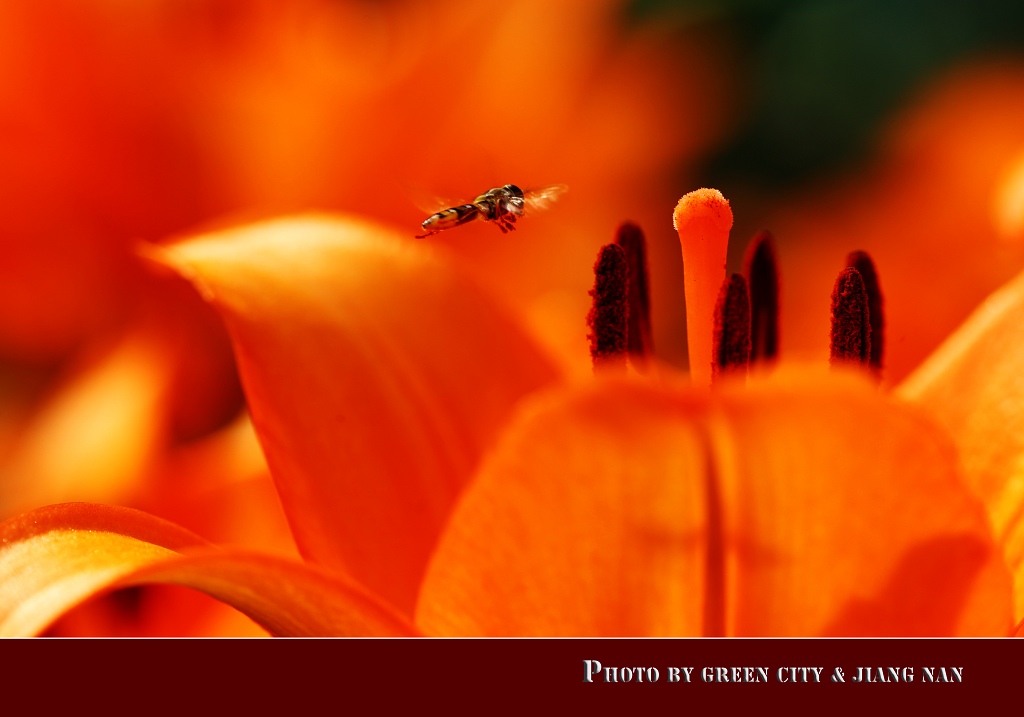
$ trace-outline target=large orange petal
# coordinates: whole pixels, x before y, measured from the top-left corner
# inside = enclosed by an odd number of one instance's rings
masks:
[[[515,423],[460,503],[429,567],[417,612],[417,623],[429,633],[501,635],[824,635],[1007,634],[1011,626],[1009,580],[980,508],[957,478],[954,453],[942,435],[917,415],[885,399],[868,386],[826,380],[788,385],[773,383],[704,394],[629,383],[606,383],[546,397]]]
[[[114,588],[147,583],[171,583],[198,589],[239,609],[275,635],[415,635],[411,625],[355,583],[328,575],[294,562],[268,556],[220,551],[175,525],[138,511],[90,504],[64,504],[34,511],[0,524],[0,635],[35,635],[70,608],[99,593]]]
[[[1003,547],[1006,561],[1015,576],[1015,616],[1024,617],[1024,376],[1021,372],[1021,359],[1024,353],[1024,277],[1023,273],[994,294],[924,363],[897,388],[898,395],[925,406],[952,434],[959,449],[967,482],[985,504],[996,535]]]
[[[918,412],[894,402],[867,383],[846,384],[824,379],[756,384],[723,398],[722,421],[713,430],[724,476],[734,469],[738,506],[733,526],[746,540],[737,547],[736,634],[913,635],[1006,635],[1011,621],[1011,582],[982,508],[964,484],[950,438]]]
[[[256,427],[301,552],[316,563],[345,569],[398,606],[411,611],[424,566],[452,504],[520,397],[556,378],[556,372],[507,314],[424,246],[357,218],[340,216],[283,219],[200,237],[168,249],[163,260],[194,280],[225,317],[236,348],[240,371]]]
[[[416,618],[428,633],[503,635],[610,635],[701,634],[704,581],[705,488],[700,437],[673,395],[653,390],[618,385],[553,397],[513,425],[456,510],[426,576]]]

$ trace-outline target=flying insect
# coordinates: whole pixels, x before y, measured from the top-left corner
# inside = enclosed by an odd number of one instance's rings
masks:
[[[451,207],[433,214],[423,221],[421,226],[425,233],[416,238],[424,238],[448,229],[479,219],[493,223],[504,233],[515,230],[515,224],[518,218],[546,208],[559,196],[568,190],[565,185],[555,185],[533,190],[524,190],[513,184],[507,184],[498,188],[493,188],[478,196],[471,202]]]

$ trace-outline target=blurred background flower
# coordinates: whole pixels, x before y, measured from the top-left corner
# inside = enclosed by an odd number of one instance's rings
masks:
[[[682,269],[668,211],[682,193],[704,184],[720,188],[736,209],[730,265],[738,269],[745,239],[764,226],[775,233],[782,272],[782,353],[789,358],[826,356],[829,289],[849,249],[867,249],[879,266],[888,315],[887,384],[898,383],[989,293],[1024,266],[1024,179],[1024,9],[1007,2],[800,0],[510,0],[498,5],[459,0],[6,0],[0,13],[0,519],[49,503],[87,499],[142,507],[217,541],[293,554],[295,550],[248,421],[229,344],[218,319],[180,278],[155,272],[135,257],[139,241],[160,242],[213,225],[311,208],[355,212],[417,234],[426,197],[468,199],[491,186],[566,183],[571,189],[554,210],[505,236],[481,222],[430,239],[472,270],[485,288],[524,316],[537,336],[570,371],[589,373],[585,325],[593,257],[623,219],[640,223],[650,242],[654,343],[659,358],[682,368],[686,362]],[[103,614],[126,630],[188,630],[186,623],[147,623],[157,592],[136,592]]]

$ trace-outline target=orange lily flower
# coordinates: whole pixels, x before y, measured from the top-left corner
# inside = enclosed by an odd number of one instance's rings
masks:
[[[582,269],[595,248],[586,237],[602,236],[629,206],[632,217],[660,225],[659,208],[665,201],[655,179],[714,137],[720,101],[715,78],[708,75],[714,50],[697,46],[681,49],[695,56],[692,74],[682,77],[666,69],[680,64],[664,59],[670,51],[651,34],[619,44],[612,36],[610,19],[614,4],[568,3],[553,9],[550,3],[526,2],[501,7],[501,15],[475,4],[450,3],[459,23],[441,24],[415,3],[380,12],[361,5],[311,0],[261,4],[252,16],[201,14],[209,9],[202,2],[171,11],[167,2],[143,3],[126,16],[123,4],[97,1],[98,12],[67,7],[65,12],[41,11],[31,2],[10,2],[0,9],[0,52],[14,59],[0,64],[0,91],[8,106],[20,108],[11,124],[17,129],[31,128],[35,142],[22,142],[24,133],[15,132],[8,147],[18,181],[4,187],[4,256],[15,259],[0,286],[6,305],[27,308],[0,316],[0,343],[15,355],[53,361],[75,351],[98,330],[117,330],[125,321],[121,307],[150,292],[155,304],[175,288],[154,288],[129,258],[129,244],[139,236],[157,237],[221,213],[247,207],[266,212],[315,204],[415,224],[421,217],[411,207],[395,210],[396,203],[404,205],[404,188],[396,186],[391,167],[404,168],[397,180],[455,194],[469,186],[485,188],[495,175],[520,181],[551,181],[551,177],[527,176],[541,165],[574,188],[565,209],[509,242],[480,241],[482,235],[490,240],[489,227],[480,226],[438,241],[452,246],[475,271],[490,277],[488,283],[500,297],[525,306],[526,321],[543,345],[560,350],[560,364],[566,356],[583,357],[583,332],[576,328],[589,278]],[[422,630],[548,632],[551,623],[488,623],[485,616],[453,622],[449,604],[426,596],[434,593],[431,576],[474,566],[490,565],[483,555],[470,560],[441,557],[452,551],[465,555],[451,510],[473,480],[464,500],[489,500],[473,498],[479,463],[483,455],[501,453],[525,423],[508,428],[507,419],[518,399],[542,385],[558,383],[563,379],[520,328],[508,328],[505,319],[490,319],[509,330],[510,340],[544,370],[509,368],[510,357],[495,355],[462,335],[480,330],[481,317],[456,314],[461,334],[447,337],[433,353],[422,344],[437,340],[438,321],[424,321],[422,326],[395,325],[385,335],[431,331],[408,346],[367,344],[363,329],[372,333],[384,324],[364,326],[355,345],[386,367],[364,394],[331,394],[317,391],[329,406],[365,402],[366,414],[351,427],[367,437],[362,446],[353,434],[356,461],[331,442],[335,433],[325,431],[338,416],[328,411],[307,411],[308,404],[291,404],[275,378],[283,374],[282,365],[307,366],[313,348],[289,361],[264,361],[262,353],[248,359],[249,371],[266,394],[256,398],[261,435],[277,447],[268,451],[302,554],[322,568],[311,568],[318,578],[295,578],[296,590],[316,593],[320,584],[341,580],[365,601],[387,601],[402,618],[405,631],[413,618]],[[197,516],[194,496],[173,497],[177,491],[160,489],[179,477],[177,450],[166,460],[164,453],[178,433],[169,423],[192,425],[187,435],[203,432],[225,418],[234,406],[231,379],[234,369],[222,335],[207,325],[208,317],[194,304],[181,332],[200,350],[183,350],[184,359],[167,354],[171,341],[143,330],[112,343],[104,358],[85,361],[82,372],[71,372],[60,381],[69,390],[49,392],[42,406],[19,388],[0,387],[5,409],[13,403],[24,410],[0,414],[0,457],[19,485],[45,489],[37,493],[10,488],[0,499],[1,518],[50,500],[76,475],[74,498],[126,502],[172,518],[219,542],[239,542],[288,555],[293,552],[262,468],[253,481],[195,481],[197,489],[215,488],[221,505],[236,505],[226,494],[253,490],[250,496],[275,522],[274,537],[251,534],[251,517],[232,527],[229,513],[209,508]],[[942,620],[905,620],[899,629],[926,632],[998,632],[1003,611],[998,599],[996,571],[986,547],[975,556],[970,545],[988,546],[986,529],[973,518],[961,516],[965,534],[949,543],[962,552],[950,574],[964,575],[976,568],[979,586],[954,609],[955,599],[935,601]],[[977,457],[993,432],[958,430],[955,421],[962,404],[935,398],[935,386],[907,392],[941,417],[944,410],[954,415],[953,432],[967,469],[969,482],[987,505],[1015,575],[1020,563],[1012,554],[1016,501],[1005,479],[1014,443],[1002,443],[1008,452],[994,464]],[[866,622],[833,616],[821,622],[755,621],[734,602],[722,597],[717,604],[723,617],[702,619],[706,631],[805,633],[837,631],[890,632],[895,622]],[[726,565],[740,577],[722,582],[733,589],[751,578],[741,558],[751,544],[762,548],[767,537],[728,525],[718,533],[696,523],[695,534],[721,535],[704,546],[709,565]],[[944,325],[932,321],[923,345],[901,355],[891,375],[900,378],[963,314],[966,305],[956,297],[942,314]],[[768,404],[790,394],[771,385],[722,400],[722,407],[697,398],[688,403],[693,414],[745,413],[751,394]],[[542,71],[549,81],[533,84],[531,102],[515,102],[505,83],[491,81],[515,46],[519,73],[532,79]],[[845,593],[837,586],[835,602],[889,605],[875,575],[863,580],[863,593]],[[71,595],[71,602],[115,584],[114,575],[126,583],[147,578],[124,564]],[[92,417],[93,395],[130,397],[110,404],[117,408],[87,432],[80,431],[83,413]],[[110,72],[108,66],[122,67],[124,54],[137,58],[140,75],[160,77],[159,92],[138,92],[136,73]],[[265,604],[255,613],[272,629],[342,630],[324,623],[282,623]],[[465,93],[456,88],[440,99],[437,94],[438,74],[462,77],[467,66],[476,69]],[[564,623],[555,628],[570,631],[644,631],[634,623],[591,623]],[[61,513],[64,528],[92,526],[103,508]],[[18,73],[37,54],[56,59],[41,82],[30,73],[29,81]],[[522,38],[541,12],[554,41],[523,44]],[[582,420],[571,407],[586,400],[563,388],[559,423]],[[478,412],[474,381],[481,386],[503,385],[504,392]],[[971,411],[987,416],[988,388],[979,381]],[[499,116],[515,129],[507,144],[481,128],[495,128]],[[153,535],[176,546],[191,542],[173,529],[154,529]],[[844,455],[855,450],[845,442],[861,426],[834,427]],[[629,404],[648,400],[629,389],[607,388],[608,393]],[[227,597],[244,584],[268,586],[250,574],[238,583],[211,591]],[[408,405],[384,401],[391,409],[380,411],[379,394],[417,396]],[[972,297],[980,297],[997,281],[989,273],[972,284]],[[634,445],[614,453],[607,462],[617,466],[642,449]],[[463,350],[462,376],[452,381],[451,350]],[[925,429],[906,443],[941,444],[943,440]],[[320,474],[336,475],[340,466],[351,467],[352,480],[338,484]],[[678,429],[683,434],[708,432],[703,417]],[[654,411],[656,418],[644,414],[636,420],[661,426],[675,417]],[[430,363],[435,372],[423,376],[399,361]],[[391,445],[396,426],[421,426],[401,433],[411,444]],[[32,541],[23,524],[14,521],[11,539]],[[351,370],[352,354],[342,352],[332,370]],[[677,624],[668,617],[650,627],[651,632],[672,631]],[[980,604],[991,605],[992,624],[975,619]],[[305,378],[320,388],[331,369],[324,368]],[[788,331],[794,349],[814,332]],[[951,477],[957,469],[938,460],[934,474]],[[296,304],[285,302],[292,312],[279,326],[306,315]],[[835,389],[817,384],[799,390],[831,396]],[[285,568],[266,568],[270,576],[294,575],[292,562]],[[168,164],[167,147],[177,148],[170,173],[153,169]],[[259,333],[245,350],[264,350],[266,336]],[[894,541],[907,546],[928,542],[924,534]],[[911,581],[918,586],[942,582],[929,573]],[[683,390],[671,388],[667,402],[688,401]],[[558,253],[556,261],[536,262],[538,250]],[[373,39],[398,38],[385,54]],[[473,38],[468,46],[445,42],[449,35]],[[70,603],[51,603],[45,623]],[[522,587],[523,592],[539,596],[549,594],[546,582],[542,588]],[[838,391],[836,403],[857,402],[856,389],[850,396]],[[567,283],[563,277],[566,264],[582,268]],[[833,565],[828,568],[849,578],[862,573]],[[579,197],[601,196],[601,206],[574,201]],[[228,466],[220,478],[249,470],[243,466]],[[359,381],[369,369],[359,364],[349,379]],[[952,513],[973,516],[969,500]],[[662,301],[663,316],[683,306]],[[176,391],[176,385],[203,386],[210,390]],[[931,483],[908,488],[908,494],[923,494]],[[181,402],[168,417],[166,405],[174,396]],[[67,533],[50,532],[41,541],[67,538]],[[702,106],[701,114],[682,111],[685,104]],[[974,467],[992,474],[978,484]],[[77,72],[72,83],[62,76],[69,66]],[[836,468],[803,468],[824,476]],[[173,24],[165,24],[167,12],[181,13]],[[460,289],[449,303],[469,301]],[[36,36],[39,27],[53,28],[54,35]],[[156,489],[148,483],[152,475],[164,475]],[[884,402],[877,412],[903,411]],[[732,505],[722,514],[740,522]],[[214,580],[208,566],[193,571]],[[950,502],[958,504],[963,498],[952,488]],[[121,530],[132,532],[132,519],[125,518]],[[753,415],[778,409],[748,407]],[[784,556],[793,546],[783,540],[779,549]],[[469,536],[489,529],[483,526],[465,530]],[[895,578],[905,574],[893,567],[885,574]],[[965,152],[983,158],[1000,152]],[[247,563],[251,566],[279,565],[276,561]],[[792,276],[813,276],[812,272],[791,270]],[[856,484],[845,472],[836,481]],[[702,594],[716,599],[714,584]],[[718,452],[705,450],[704,463],[715,464],[708,456]],[[53,262],[52,254],[69,258],[65,263]],[[903,314],[904,327],[917,312]],[[379,33],[362,33],[351,28],[376,29]],[[528,515],[521,506],[509,515]],[[973,102],[950,102],[964,107],[980,104]],[[803,303],[801,297],[790,294],[791,303]],[[166,303],[181,307],[179,296]],[[366,73],[367,64],[383,71]],[[890,468],[904,460],[894,455]],[[349,588],[331,589],[345,596]],[[681,323],[669,317],[664,326]],[[583,23],[593,32],[578,32]],[[386,281],[396,281],[389,268]],[[988,139],[992,132],[974,133]],[[930,194],[926,205],[937,205]],[[517,527],[520,518],[507,518]],[[787,262],[796,252],[782,255]],[[31,101],[18,100],[25,92]],[[571,51],[561,47],[571,40]],[[888,567],[879,563],[879,575]]]
[[[485,634],[631,635],[1008,634],[1013,618],[1010,577],[981,506],[959,479],[955,448],[925,415],[856,380],[778,376],[710,390],[680,386],[673,378],[566,383],[509,314],[432,252],[366,221],[346,217],[282,220],[207,236],[156,252],[159,260],[188,275],[226,318],[257,428],[304,562],[211,547],[193,534],[146,514],[94,505],[55,506],[26,514],[0,527],[0,631],[32,635],[83,599],[116,587],[156,581],[191,586],[233,605],[275,634]]]

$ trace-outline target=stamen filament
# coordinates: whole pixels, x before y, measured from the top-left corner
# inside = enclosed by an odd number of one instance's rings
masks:
[[[587,318],[591,354],[595,373],[602,371],[625,373],[628,335],[628,272],[626,255],[622,248],[613,244],[602,246],[594,267],[595,279],[594,288],[589,292],[594,301]]]
[[[641,372],[646,369],[646,359],[653,351],[650,318],[649,284],[645,237],[640,227],[633,223],[627,221],[618,228],[616,244],[624,250],[627,260],[629,281],[628,292],[628,329],[627,334],[629,358],[632,365]]]
[[[720,286],[725,275],[726,256],[729,232],[733,221],[732,212],[726,199],[718,190],[703,188],[686,194],[679,201],[673,214],[674,226],[678,233],[682,251],[687,321],[687,332],[691,380],[696,386],[709,386],[711,382],[713,357],[712,346],[715,307]]]
[[[723,282],[716,304],[714,334],[714,362],[712,368],[712,381],[715,382],[727,373],[746,374],[751,353],[751,310],[746,281],[741,275],[734,273]]]
[[[751,361],[773,361],[778,356],[779,326],[779,285],[777,263],[771,233],[765,230],[756,235],[749,246],[744,260],[744,272],[748,283],[751,311]]]

